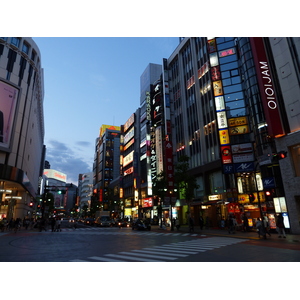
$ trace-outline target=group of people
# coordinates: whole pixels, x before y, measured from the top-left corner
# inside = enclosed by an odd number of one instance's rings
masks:
[[[26,230],[33,224],[33,220],[28,218],[24,218],[22,221],[21,218],[15,218],[17,219],[11,218],[9,221],[5,218],[4,218],[0,220],[0,228],[2,232],[6,231],[10,231],[14,230],[14,232],[16,232],[21,229],[22,225]]]
[[[47,220],[44,218],[36,218],[38,219],[30,218],[24,218],[23,220],[20,218],[11,218],[9,221],[5,218],[4,218],[0,220],[0,229],[2,232],[7,231],[12,231],[16,232],[20,230],[23,226],[25,230],[30,229],[37,228],[40,232],[44,230],[45,231],[47,231],[48,224],[49,224]],[[61,218],[57,218],[53,217],[50,221],[52,232],[56,232],[61,231]]]

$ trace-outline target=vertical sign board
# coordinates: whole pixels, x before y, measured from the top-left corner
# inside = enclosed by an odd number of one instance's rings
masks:
[[[255,37],[249,38],[251,44],[255,67],[257,75],[257,78],[265,114],[266,120],[268,124],[268,132],[270,136],[274,137],[279,136],[284,134],[284,132],[281,121],[280,114],[276,98],[275,91],[267,57],[262,37]]]
[[[173,147],[171,141],[166,141],[165,144],[166,165],[166,172],[168,185],[168,189],[169,191],[174,189],[174,179],[173,160]]]

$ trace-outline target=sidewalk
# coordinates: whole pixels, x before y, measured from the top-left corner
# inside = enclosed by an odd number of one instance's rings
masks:
[[[208,228],[210,229],[203,228],[203,230],[200,230],[200,228],[196,226],[194,228],[194,232],[191,232],[191,234],[206,235],[234,237],[235,238],[243,238],[248,239],[263,240],[263,237],[259,238],[257,233],[255,231],[245,232],[241,231],[237,231],[233,234],[229,234],[227,229],[222,229]],[[277,241],[283,241],[295,242],[300,243],[300,235],[290,234],[286,234],[286,238],[280,238],[278,237],[278,233],[274,232],[273,234],[271,231],[271,236],[266,235],[268,240]],[[174,231],[171,231],[171,227],[167,227],[166,229],[163,229],[156,225],[152,225],[152,230],[163,232],[162,231],[168,232],[179,233],[189,233],[189,227],[186,225],[181,225],[179,231],[174,227]]]

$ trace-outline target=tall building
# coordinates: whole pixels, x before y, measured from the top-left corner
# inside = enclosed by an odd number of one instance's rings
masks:
[[[33,212],[30,206],[30,202],[34,200],[39,191],[39,180],[43,174],[45,154],[44,139],[44,127],[43,104],[44,91],[43,72],[41,65],[41,56],[38,48],[34,41],[30,38],[8,37],[0,37],[0,202],[0,218],[18,218],[31,217]]]
[[[267,215],[272,228],[276,228],[276,215],[283,212],[286,228],[299,233],[299,192],[297,188],[297,131],[299,127],[297,92],[299,88],[299,39],[275,38],[202,38],[184,38],[168,60],[170,101],[172,109],[171,114],[173,129],[172,141],[176,150],[175,161],[182,155],[190,156],[190,173],[195,176],[199,185],[189,213],[198,221],[199,214],[203,216],[211,226],[218,226],[220,220],[230,214],[234,214],[240,224],[244,215],[248,217],[250,222],[254,222],[263,215]],[[187,211],[187,207],[181,211],[183,219]],[[289,158],[284,158],[286,151]]]
[[[78,190],[79,204],[78,202],[79,211],[81,212],[85,206],[89,209],[91,208],[91,204],[93,193],[93,172],[89,172],[87,173],[81,174],[79,175],[78,186]]]
[[[140,152],[141,143],[140,142],[140,111],[138,108],[135,113],[132,114],[123,126],[121,126],[123,139],[121,155],[122,179],[120,182],[120,187],[122,191],[122,205],[124,213],[124,217],[129,219],[133,218],[137,218],[139,214],[139,205],[141,205],[139,202],[139,188],[140,184],[139,163],[141,155]]]
[[[277,150],[282,151],[287,153],[287,158],[279,161],[283,182],[287,207],[285,209],[283,199],[276,199],[276,206],[278,210],[288,211],[289,219],[292,231],[298,234],[300,233],[300,145],[300,104],[299,100],[300,84],[300,38],[294,37],[289,38],[279,37],[267,38],[267,46],[272,58],[273,71],[276,75],[276,85],[280,88],[278,92],[282,100],[280,109],[282,118],[285,125],[285,134],[275,140]]]
[[[93,178],[94,194],[100,203],[100,210],[111,211],[114,206],[112,200],[112,195],[113,191],[109,187],[110,183],[115,179],[119,177],[121,172],[120,167],[121,167],[120,160],[120,127],[111,125],[102,125],[100,129],[100,133],[98,138],[96,139],[95,152],[94,162],[93,169]]]

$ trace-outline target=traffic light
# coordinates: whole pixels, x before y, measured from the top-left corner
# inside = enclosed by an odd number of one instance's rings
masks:
[[[285,151],[281,151],[279,152],[278,153],[279,159],[282,159],[287,157],[287,152]]]
[[[272,156],[273,162],[278,162],[278,161],[287,157],[287,151],[279,151],[281,152],[273,153]]]
[[[31,207],[33,207],[33,202],[31,201],[29,205]]]

